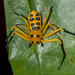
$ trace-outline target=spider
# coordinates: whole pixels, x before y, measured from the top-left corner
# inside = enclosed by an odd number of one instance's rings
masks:
[[[42,25],[41,20],[42,22],[41,14],[38,12],[34,10],[33,11],[29,13],[28,18],[28,22],[26,18],[21,15],[18,14],[14,12],[16,15],[20,17],[25,21],[26,25],[22,25],[21,23],[21,26],[26,28],[29,33],[29,35],[27,35],[24,31],[17,27],[17,24],[11,28],[11,31],[6,40],[7,44],[7,46],[6,46],[7,48],[12,39],[14,35],[15,34],[28,41],[30,41],[29,47],[31,47],[32,44],[36,44],[34,45],[38,44],[36,45],[41,44],[42,47],[43,45],[42,41],[43,42],[53,42],[58,41],[61,47],[63,53],[63,57],[59,67],[58,70],[59,70],[63,62],[66,55],[66,54],[63,48],[63,44],[62,40],[58,39],[52,39],[44,40],[44,38],[46,38],[60,31],[62,31],[70,34],[75,35],[75,34],[68,31],[64,29],[60,28],[58,28],[58,27],[51,24],[46,24],[49,17],[52,11],[53,5],[47,14],[43,23]],[[57,29],[45,35],[44,34],[46,33],[47,29],[50,25],[52,27]],[[13,31],[16,29],[18,31]],[[9,38],[10,36],[10,40]]]

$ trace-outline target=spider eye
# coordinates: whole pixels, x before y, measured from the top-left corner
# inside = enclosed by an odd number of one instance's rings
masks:
[[[32,43],[34,43],[33,40]]]
[[[41,36],[37,35],[38,38]]]
[[[30,36],[33,37],[33,34]]]
[[[38,44],[40,42],[37,41],[36,43]]]

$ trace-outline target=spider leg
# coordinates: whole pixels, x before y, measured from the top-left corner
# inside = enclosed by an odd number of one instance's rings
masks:
[[[14,35],[14,34],[17,34],[19,36],[24,39],[28,41],[30,41],[29,36],[24,32],[22,30],[15,26],[14,27],[12,27],[10,34],[8,36],[6,40],[7,43],[7,45],[6,45],[7,48]],[[19,32],[14,31],[15,28],[17,31],[19,31]],[[10,37],[10,40],[9,37]],[[9,39],[9,42],[8,39]],[[20,32],[20,33],[19,32]],[[11,37],[10,36],[11,36]]]
[[[30,43],[29,45],[29,49],[31,47],[32,43]]]
[[[25,25],[21,24],[17,24],[14,26],[18,26],[19,25],[26,28],[29,33],[30,33],[30,32],[29,28]]]
[[[30,41],[30,39],[29,39],[23,35],[16,31],[14,32],[12,32],[11,36],[8,42],[7,43],[6,48],[7,48],[12,39],[14,35],[15,34],[16,34],[22,38],[28,41]]]
[[[14,27],[13,26],[11,30],[13,33],[14,29],[15,29],[21,33],[28,38],[30,37],[24,32],[24,31],[19,28],[15,26]]]
[[[58,70],[59,70],[63,63],[65,58],[66,54],[63,47],[63,44],[60,45],[63,53],[63,57],[59,67]]]
[[[75,33],[70,32],[64,29],[64,33],[65,31],[67,33],[75,36]]]
[[[46,34],[48,35],[43,36],[43,39],[48,37],[56,33],[56,32],[63,31],[65,30],[63,29],[59,29],[52,31],[53,32]]]
[[[41,42],[41,46],[42,48],[44,44]]]
[[[28,28],[30,29],[29,24],[26,18],[21,15],[20,15],[16,13],[15,12],[16,15],[22,18],[25,22]]]
[[[63,63],[65,58],[66,54],[63,48],[63,44],[62,40],[58,39],[50,39],[48,40],[41,40],[41,42],[50,42],[59,41],[63,54],[63,56],[62,60],[58,69],[59,70]]]
[[[48,35],[43,36],[43,38],[46,38],[56,33],[57,32],[61,31],[71,34],[75,36],[75,34],[64,29],[60,29],[62,28],[55,30],[50,33],[46,34]]]
[[[43,31],[43,36],[47,30],[47,29],[49,26],[53,27],[57,29],[58,27],[55,26],[51,24],[47,24],[43,30],[42,33]]]
[[[44,27],[45,26],[48,19],[51,13],[53,7],[53,5],[47,14],[44,21],[42,27],[42,31]]]

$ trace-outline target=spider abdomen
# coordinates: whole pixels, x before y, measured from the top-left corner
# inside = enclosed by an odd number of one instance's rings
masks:
[[[36,31],[41,29],[41,14],[38,12],[34,10],[28,15],[28,20],[30,25],[30,29],[32,32],[32,30]]]

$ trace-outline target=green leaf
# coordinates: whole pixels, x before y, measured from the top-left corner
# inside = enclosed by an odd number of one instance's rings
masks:
[[[59,42],[52,42],[44,43],[44,47],[41,47],[41,45],[32,45],[30,49],[29,46],[29,42],[16,35],[13,38],[9,45],[9,55],[8,55],[11,66],[12,67],[13,75],[61,75],[75,75],[75,43],[75,36],[62,32],[61,33],[60,35],[58,32],[58,34],[61,38],[62,39],[65,46],[67,52],[69,56],[73,61],[73,63],[69,61],[68,62],[67,56],[65,59],[63,64],[60,69],[59,71],[58,68],[61,62],[63,55],[61,48],[59,44]],[[36,10],[41,13],[42,17],[42,23],[48,12],[51,7],[52,6],[53,6],[53,10],[51,15],[50,18],[50,22],[55,25],[59,27],[59,28],[63,28],[71,32],[75,33],[75,4],[75,0],[43,0],[4,0],[5,11],[6,19],[7,34],[8,36],[10,32],[12,27],[16,25],[14,24],[24,24],[26,25],[23,19],[14,14],[14,11],[19,14],[23,15],[24,17],[28,18],[28,14],[33,10]],[[47,38],[48,39],[58,38],[57,37],[55,34]],[[29,34],[26,29],[20,26],[19,27],[23,30],[28,34]],[[51,32],[50,31],[50,30],[48,30],[46,34]]]

